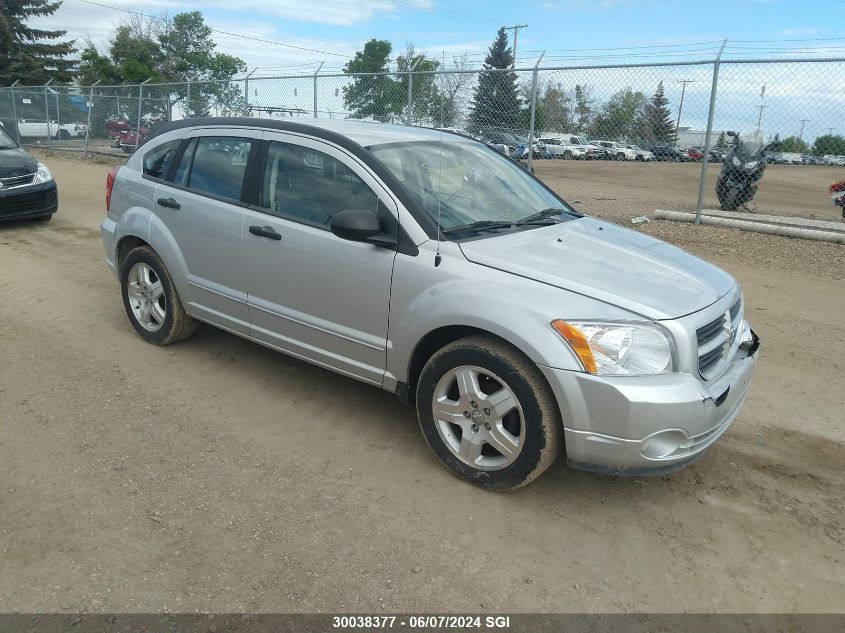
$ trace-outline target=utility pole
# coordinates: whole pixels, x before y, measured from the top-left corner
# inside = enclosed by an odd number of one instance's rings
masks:
[[[834,130],[838,128],[833,127],[829,127],[828,130],[828,135],[832,135],[833,131]]]
[[[805,123],[811,121],[808,119],[802,119],[801,122],[801,127],[799,135],[799,140],[803,140],[803,133],[805,125]]]
[[[513,62],[511,67],[514,68],[516,63],[517,55],[517,48],[518,34],[519,30],[527,27],[527,24],[519,24],[512,26],[508,27],[504,27],[504,30],[513,30],[514,34],[513,39]]]
[[[767,105],[762,104],[759,106],[757,106],[760,110],[758,117],[756,135],[759,140],[761,129],[761,124],[762,120],[763,110]]]
[[[678,80],[678,83],[682,83],[682,91],[679,104],[678,115],[676,125],[676,129],[675,142],[677,145],[679,138],[679,129],[681,118],[684,101],[686,84],[690,83],[694,83],[694,80]]]

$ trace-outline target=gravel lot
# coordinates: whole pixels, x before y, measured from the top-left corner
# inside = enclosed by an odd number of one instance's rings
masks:
[[[392,396],[205,326],[188,342],[160,349],[141,342],[124,315],[117,283],[104,264],[97,226],[103,214],[106,165],[54,157],[48,159],[60,186],[61,211],[51,223],[0,226],[0,606],[3,611],[325,611],[836,612],[845,604],[845,448],[843,371],[845,367],[845,247],[657,221],[642,228],[708,258],[733,273],[745,287],[749,316],[764,341],[756,380],[744,410],[722,441],[696,465],[667,478],[621,479],[576,472],[559,463],[533,484],[512,494],[486,493],[447,474],[425,446],[412,412]],[[657,208],[689,208],[683,165],[626,165],[624,173],[612,164],[559,162],[539,165],[538,173],[586,212],[623,222]]]

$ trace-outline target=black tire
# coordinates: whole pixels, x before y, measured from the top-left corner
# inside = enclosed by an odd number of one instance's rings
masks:
[[[570,150],[566,150],[563,154],[563,159],[567,160],[571,160],[573,156],[573,154]]]
[[[616,155],[616,159],[620,161],[625,160],[625,154],[623,153],[619,153]]]
[[[197,324],[185,311],[168,271],[155,251],[150,246],[140,246],[130,251],[123,262],[120,273],[121,291],[124,307],[131,323],[140,336],[148,342],[158,345],[168,345],[190,337],[196,330]],[[133,266],[139,263],[145,263],[151,268],[162,285],[165,310],[164,322],[157,331],[151,331],[147,329],[138,321],[133,312],[128,294],[129,274]]]
[[[492,490],[512,490],[528,484],[553,464],[563,447],[563,429],[556,401],[542,373],[524,354],[507,344],[492,337],[473,335],[458,340],[443,347],[430,358],[421,372],[416,389],[416,409],[422,432],[431,449],[446,467],[460,477]],[[455,455],[438,432],[434,419],[432,403],[438,380],[451,371],[466,364],[486,370],[499,377],[515,395],[522,409],[524,419],[521,423],[523,438],[521,450],[513,462],[497,470],[486,470],[469,465]]]
[[[721,201],[721,210],[726,211],[736,211],[739,205],[737,201],[739,194],[738,190],[734,187],[731,187],[726,189],[723,196],[723,201]]]
[[[52,218],[53,214],[46,214],[48,215],[44,215],[33,218],[33,221],[43,223],[49,222]]]
[[[63,140],[67,140],[71,138],[71,137],[70,133],[66,130],[62,129],[59,129],[56,134],[55,138],[58,139]]]

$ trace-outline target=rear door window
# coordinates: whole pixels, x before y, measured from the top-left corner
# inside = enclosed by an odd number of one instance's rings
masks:
[[[143,174],[152,178],[161,179],[166,178],[170,166],[176,155],[181,139],[164,143],[148,151],[145,155],[143,161]]]
[[[241,194],[247,162],[253,143],[253,139],[234,137],[201,137],[197,140],[187,179],[189,189],[237,201],[241,199]]]

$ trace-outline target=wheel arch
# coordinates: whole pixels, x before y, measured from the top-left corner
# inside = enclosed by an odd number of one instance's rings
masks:
[[[447,325],[435,329],[429,332],[418,341],[410,357],[407,374],[407,382],[404,389],[397,390],[397,394],[403,402],[410,403],[414,401],[418,379],[427,361],[440,349],[452,342],[473,335],[482,335],[494,339],[519,351],[530,362],[534,363],[526,352],[506,339],[488,330],[479,327],[463,325]]]

